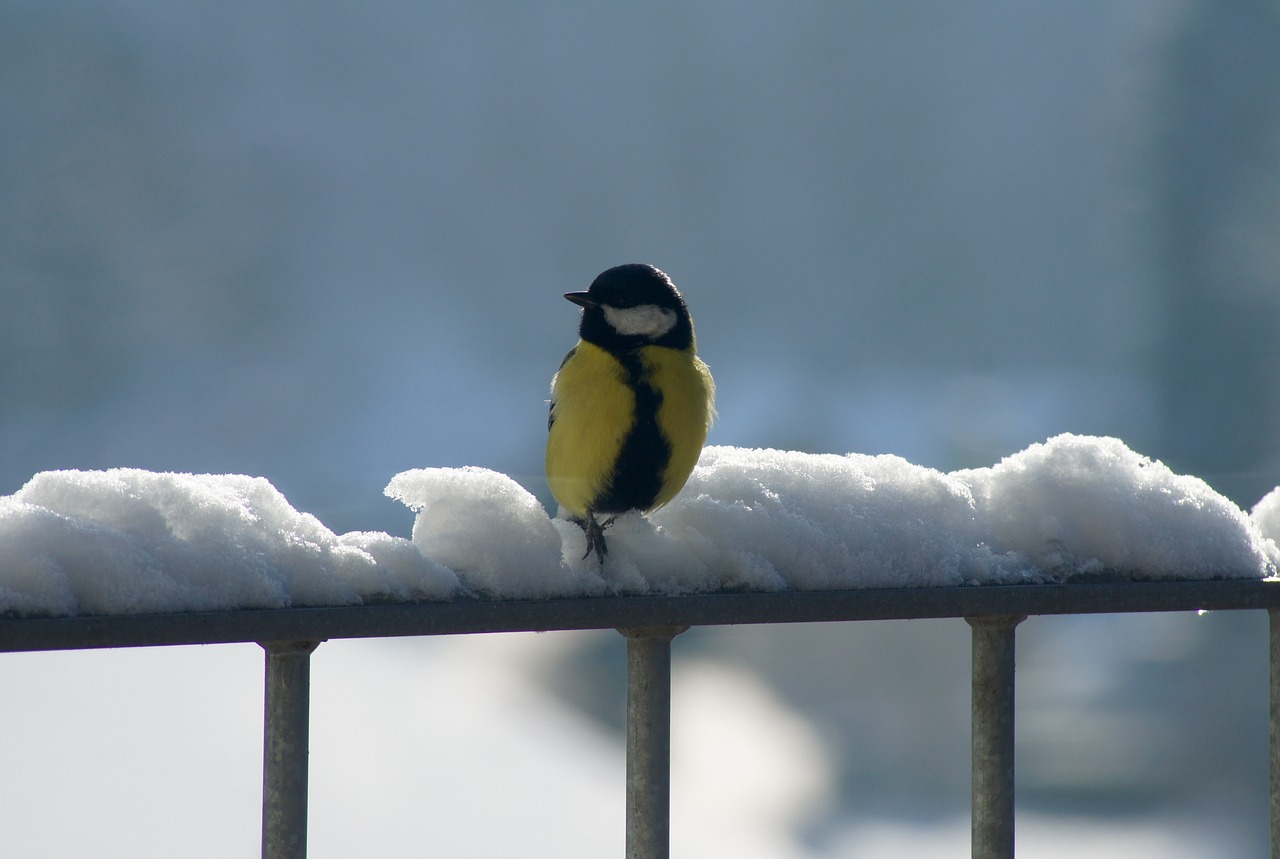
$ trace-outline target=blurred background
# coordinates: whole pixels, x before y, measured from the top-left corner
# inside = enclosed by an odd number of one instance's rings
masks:
[[[1280,5],[1272,0],[1154,0],[1037,4],[688,2],[512,4],[375,0],[359,4],[170,0],[0,0],[0,494],[12,493],[40,469],[120,467],[261,475],[332,529],[409,533],[412,515],[381,495],[392,474],[414,467],[476,465],[504,471],[549,501],[541,471],[548,380],[575,337],[576,311],[559,297],[615,263],[652,261],[684,289],[720,393],[712,444],[897,455],[942,470],[985,465],[1061,431],[1108,435],[1207,482],[1247,510],[1280,480]],[[968,628],[959,621],[691,631],[676,641],[675,854],[798,857],[968,854]],[[314,661],[312,855],[617,855],[621,850],[622,638],[606,633],[325,644]],[[1019,628],[1019,852],[1029,856],[1265,856],[1267,828],[1266,617],[1218,614],[1030,619]],[[0,659],[3,852],[18,855],[236,856],[256,852],[262,652],[253,646],[119,653],[8,655]]]

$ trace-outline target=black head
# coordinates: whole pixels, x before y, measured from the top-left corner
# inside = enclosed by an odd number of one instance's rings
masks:
[[[627,264],[608,269],[597,276],[586,292],[567,293],[564,297],[584,308],[579,335],[585,340],[612,351],[624,351],[646,345],[659,345],[682,349],[689,348],[693,342],[692,324],[684,300],[668,276],[658,268],[645,264]]]

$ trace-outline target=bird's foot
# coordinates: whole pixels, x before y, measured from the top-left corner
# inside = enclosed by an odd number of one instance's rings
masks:
[[[594,551],[599,562],[603,565],[604,558],[608,551],[603,531],[611,525],[618,516],[612,516],[602,523],[598,522],[593,514],[588,514],[585,520],[576,520],[585,533],[587,546],[586,551],[582,557],[586,560]]]

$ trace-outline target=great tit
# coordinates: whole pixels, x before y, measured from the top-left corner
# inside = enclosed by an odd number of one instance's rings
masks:
[[[714,415],[714,381],[707,366],[697,355],[691,316],[681,295],[666,273],[648,264],[629,264],[610,268],[596,277],[587,291],[566,293],[564,297],[582,308],[578,343],[565,357],[552,381],[545,466],[549,486],[560,507],[586,532],[587,557],[594,551],[601,564],[608,550],[603,533],[617,515],[630,510],[651,511],[669,502],[683,488],[699,457]],[[610,516],[603,524],[596,519],[597,513]]]

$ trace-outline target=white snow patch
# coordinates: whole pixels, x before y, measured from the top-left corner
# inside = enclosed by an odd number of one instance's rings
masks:
[[[1263,537],[1272,543],[1273,548],[1280,543],[1280,485],[1269,493],[1255,505],[1251,512],[1251,518]]]
[[[651,516],[651,521],[686,545],[723,587],[775,590],[951,585],[970,580],[991,580],[1022,572],[1024,558],[997,559],[980,542],[974,500],[967,485],[938,471],[914,465],[896,456],[818,455],[782,451],[708,447],[684,491],[669,506]]]
[[[986,468],[944,473],[893,456],[829,455],[722,447],[707,448],[683,492],[662,511],[620,516],[607,531],[609,553],[603,566],[585,555],[584,533],[572,522],[550,518],[534,496],[506,475],[479,468],[419,468],[396,475],[385,491],[417,512],[411,540],[374,531],[335,535],[313,516],[296,511],[266,479],[234,475],[161,474],[131,469],[42,472],[12,496],[0,497],[0,611],[22,614],[96,614],[353,604],[371,599],[438,600],[462,596],[513,599],[620,594],[673,594],[736,590],[878,588],[1059,581],[1102,573],[1144,579],[1262,578],[1274,575],[1280,558],[1280,489],[1264,498],[1249,516],[1198,478],[1177,474],[1110,438],[1060,435]]]
[[[116,469],[107,471],[57,471],[38,474],[13,496],[0,498],[0,609],[27,614],[98,614],[355,604],[366,598],[448,597],[459,588],[455,575],[412,550],[409,541],[384,534],[353,534],[339,539],[312,515],[296,512],[266,479],[236,475],[190,475]]]
[[[598,591],[599,578],[582,569],[562,564],[560,534],[536,498],[510,477],[485,468],[419,468],[395,475],[385,493],[417,512],[412,534],[413,542],[425,557],[457,572],[472,589],[489,597],[520,598],[576,595]]]
[[[708,447],[683,493],[668,507],[650,516],[650,521],[678,538],[689,554],[711,570],[718,586],[769,589],[892,587],[1058,581],[1082,574],[1108,573],[1150,579],[1260,578],[1274,574],[1280,554],[1249,516],[1198,478],[1174,474],[1164,465],[1137,454],[1116,439],[1065,435],[1034,445],[990,468],[944,473],[891,456],[840,456]]]
[[[991,468],[955,473],[973,487],[986,540],[1003,550],[1025,554],[1036,568],[1050,575],[1108,571],[1148,579],[1254,578],[1274,573],[1278,555],[1248,515],[1197,477],[1174,474],[1166,465],[1135,453],[1117,439],[1067,435],[1027,448]]]

